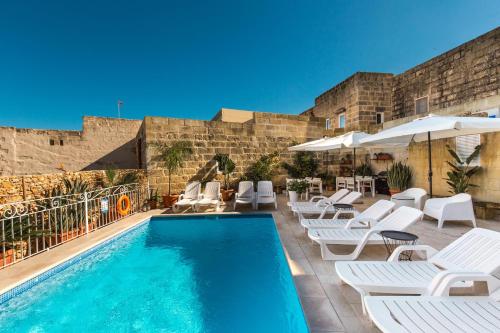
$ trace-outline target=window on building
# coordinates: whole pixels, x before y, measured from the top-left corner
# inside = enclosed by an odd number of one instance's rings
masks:
[[[60,146],[63,146],[64,145],[64,141],[62,139],[60,140],[59,141]]]
[[[338,116],[338,128],[345,128],[345,113],[340,113]]]
[[[53,139],[49,139],[49,144],[52,146],[56,145],[55,144],[55,140]]]
[[[462,161],[465,161],[473,152],[476,146],[480,144],[480,134],[471,135],[461,136],[456,137],[456,152]],[[472,166],[480,166],[480,157],[479,155],[469,164]]]
[[[426,97],[417,98],[415,101],[415,114],[419,115],[428,113],[428,96],[424,96]]]
[[[376,114],[376,124],[383,124],[384,122],[384,112],[382,111],[377,111]]]
[[[326,130],[330,130],[332,128],[331,123],[331,122],[330,118],[326,118],[325,123],[325,128]]]

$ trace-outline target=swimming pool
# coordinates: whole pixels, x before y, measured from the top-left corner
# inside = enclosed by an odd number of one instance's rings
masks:
[[[155,217],[70,266],[12,299],[0,305],[0,332],[232,332],[309,332],[271,214],[257,215],[226,215],[167,217]]]

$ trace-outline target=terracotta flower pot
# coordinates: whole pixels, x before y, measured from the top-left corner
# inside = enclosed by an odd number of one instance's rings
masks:
[[[221,190],[222,197],[223,201],[225,201],[226,202],[231,200],[234,192],[236,192],[232,189],[228,189],[230,190]]]
[[[163,204],[165,208],[169,208],[173,206],[177,201],[179,197],[179,195],[175,194],[173,195],[166,195],[162,196],[163,202]]]
[[[398,189],[394,188],[389,188],[389,192],[391,196],[397,194],[402,192]]]
[[[0,267],[11,264],[13,261],[13,259],[14,253],[12,249],[9,249],[5,251],[5,255],[4,257],[2,253],[0,253]]]
[[[148,202],[150,209],[157,209],[158,205],[158,204],[157,200],[148,200]]]

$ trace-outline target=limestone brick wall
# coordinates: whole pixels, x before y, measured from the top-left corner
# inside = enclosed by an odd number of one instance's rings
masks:
[[[499,94],[500,84],[499,76],[500,56],[500,28],[497,28],[477,38],[463,44],[447,52],[429,60],[399,75],[394,76],[393,87],[394,118],[400,118],[415,115],[415,98],[429,96],[429,111],[434,112],[463,104],[485,99]]]
[[[62,184],[63,179],[81,179],[87,182],[92,188],[108,186],[106,180],[105,171],[101,170],[96,170],[92,171],[70,172],[62,172],[49,174],[33,175],[11,176],[0,176],[0,204],[18,201],[42,198],[46,192]],[[142,184],[146,184],[147,179],[145,170],[139,170],[135,169],[129,170],[118,170],[118,175],[131,172],[135,173],[138,177],[138,181]]]
[[[314,107],[304,112],[304,114],[313,114],[320,117],[331,119],[333,128],[338,128],[338,115],[344,111],[346,115],[345,131],[358,130],[367,130],[370,125],[376,124],[376,112],[384,112],[385,118],[389,120],[392,116],[392,74],[382,73],[376,73],[358,72],[316,98]]]
[[[158,188],[162,193],[166,193],[168,180],[166,173],[161,162],[157,160],[156,143],[168,143],[178,140],[192,141],[194,148],[194,154],[184,163],[184,167],[172,176],[172,188],[175,193],[181,191],[189,180],[209,180],[214,176],[215,166],[212,159],[216,153],[227,153],[236,163],[236,170],[233,179],[237,178],[243,174],[249,166],[263,154],[279,151],[283,160],[289,160],[292,154],[286,150],[295,141],[300,143],[309,140],[319,138],[323,135],[324,119],[320,119],[302,116],[283,115],[255,112],[253,122],[237,123],[166,118],[160,117],[145,117],[142,132],[142,139],[145,143],[144,157],[150,182],[152,188]],[[283,170],[281,176],[276,177],[275,182],[281,182],[285,174]]]
[[[89,117],[83,117],[83,131],[38,130],[34,129],[23,129],[8,127],[0,127],[0,175],[16,175],[39,174],[66,171],[72,171],[104,169],[111,165],[120,168],[137,168],[136,137],[142,121],[109,118]]]

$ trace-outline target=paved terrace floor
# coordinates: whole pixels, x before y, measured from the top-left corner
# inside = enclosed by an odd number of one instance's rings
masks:
[[[341,283],[335,272],[333,261],[325,261],[321,259],[319,247],[311,242],[297,220],[288,209],[285,196],[279,195],[278,210],[272,210],[294,279],[310,329],[311,333],[342,332],[379,332],[362,313],[359,294],[347,285]],[[140,213],[94,232],[85,237],[81,237],[5,269],[0,270],[0,293],[12,284],[30,277],[34,274],[56,264],[64,259],[88,248],[138,223],[154,214],[166,213],[158,210],[145,213]],[[447,222],[442,230],[438,230],[435,221],[425,220],[411,227],[409,231],[418,235],[420,244],[427,244],[440,249],[472,228],[469,222]],[[386,256],[385,248],[381,246],[367,246],[359,259],[364,260],[385,260]],[[378,199],[387,199],[387,196],[378,195],[374,198],[366,196],[361,203],[354,205],[361,211]],[[500,221],[492,221],[478,220],[479,227],[500,231]],[[231,213],[232,204],[223,210]],[[251,211],[251,209],[242,207],[238,211]],[[265,211],[263,206],[261,212]]]

